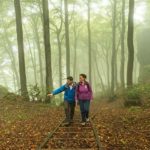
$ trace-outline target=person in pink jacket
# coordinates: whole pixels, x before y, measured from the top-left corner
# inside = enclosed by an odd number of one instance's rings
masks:
[[[93,98],[93,94],[92,89],[90,85],[86,80],[86,77],[88,77],[84,74],[80,74],[79,82],[76,87],[76,93],[75,95],[76,103],[79,102],[81,114],[82,120],[81,124],[84,126],[86,123],[87,122],[89,121],[89,116],[90,102]]]

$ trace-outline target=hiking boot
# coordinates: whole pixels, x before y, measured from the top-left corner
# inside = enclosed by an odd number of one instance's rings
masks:
[[[81,122],[81,125],[84,126],[86,125],[86,122]]]
[[[86,122],[89,122],[91,120],[88,118],[86,118]]]

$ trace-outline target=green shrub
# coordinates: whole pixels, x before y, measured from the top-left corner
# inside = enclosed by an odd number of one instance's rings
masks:
[[[126,89],[125,94],[125,98],[124,105],[127,106],[140,106],[141,104],[141,91],[140,86],[136,85],[135,85],[131,87]]]
[[[126,92],[125,93],[127,98],[130,99],[139,99],[141,94],[140,87],[136,85],[134,86],[127,89],[126,88]]]
[[[28,92],[29,94],[30,101],[37,101],[41,100],[41,96],[40,95],[41,91],[38,85],[38,84],[34,85],[30,85],[29,88]]]

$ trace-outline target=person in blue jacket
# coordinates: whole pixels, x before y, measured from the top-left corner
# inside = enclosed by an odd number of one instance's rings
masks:
[[[73,82],[73,77],[69,76],[67,78],[67,83],[63,85],[59,88],[51,92],[53,93],[47,95],[51,97],[58,94],[62,92],[66,92],[64,94],[64,105],[66,117],[65,121],[63,125],[68,125],[72,122],[73,122],[74,113],[75,107],[75,98],[76,84],[77,83]]]

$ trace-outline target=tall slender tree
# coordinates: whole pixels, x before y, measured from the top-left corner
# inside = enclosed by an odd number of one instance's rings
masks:
[[[113,6],[112,21],[112,52],[111,67],[111,96],[115,95],[114,94],[115,82],[114,83],[115,79],[115,68],[116,54],[116,0],[113,0]]]
[[[58,47],[59,53],[59,83],[61,87],[62,83],[62,43],[60,37],[61,39],[61,35],[63,23],[62,8],[62,0],[59,2],[61,2],[60,5],[60,18],[61,22],[59,27],[58,27],[56,32],[57,36]]]
[[[92,80],[92,53],[91,50],[92,52],[91,41],[91,22],[90,24],[91,17],[90,13],[91,9],[90,6],[91,1],[89,0],[88,1],[88,20],[87,24],[88,30],[88,51],[89,63],[88,61],[89,65],[89,81],[91,84]]]
[[[65,14],[65,34],[66,48],[66,73],[68,77],[70,74],[70,49],[69,34],[69,29],[68,14],[68,0],[64,0],[64,4]]]
[[[34,32],[35,42],[37,47],[38,53],[39,66],[40,72],[40,85],[42,89],[42,96],[44,93],[44,83],[43,74],[43,70],[42,55],[42,51],[40,41],[39,31],[38,24],[38,18],[34,16],[32,18],[31,16],[32,22],[32,27]]]
[[[19,75],[17,68],[16,62],[15,55],[12,50],[12,44],[10,40],[9,39],[9,35],[5,27],[4,30],[5,31],[4,34],[4,38],[6,43],[4,43],[6,51],[8,54],[12,63],[12,70],[14,73],[17,85],[18,86],[14,88],[19,89],[20,88]]]
[[[105,88],[103,80],[100,72],[99,69],[97,58],[96,54],[97,54],[96,50],[93,56],[94,58],[94,65],[98,75],[100,81],[101,87],[103,92],[105,92]]]
[[[27,44],[28,42],[30,56],[33,68],[34,79],[34,83],[32,84],[37,84],[37,78],[36,65],[36,60],[33,54],[31,45],[28,33],[26,28],[24,25],[24,30],[26,34],[27,38]]]
[[[43,28],[44,38],[45,54],[45,58],[46,74],[46,94],[50,92],[51,91],[53,87],[52,74],[51,59],[51,48],[50,41],[49,22],[49,13],[48,4],[48,0],[42,0],[43,16]],[[45,99],[48,100],[48,97]]]
[[[124,89],[125,85],[124,72],[125,57],[125,53],[124,55],[125,51],[124,53],[125,45],[124,47],[125,43],[124,45],[125,37],[125,0],[122,0],[122,22],[121,37],[121,60],[120,73],[121,87],[122,88]]]
[[[53,20],[50,21],[51,26],[55,27],[53,28],[51,28],[54,32],[55,33],[57,38],[58,52],[58,62],[59,78],[59,86],[63,85],[62,84],[62,79],[63,75],[62,70],[62,57],[63,59],[62,54],[62,43],[64,36],[64,34],[62,34],[63,24],[63,13],[62,15],[63,9],[63,0],[60,0],[60,8],[58,8],[58,13],[57,11],[58,16],[58,20],[61,22],[59,24]],[[53,6],[55,7],[54,3]]]
[[[76,73],[77,69],[76,71],[77,63],[77,28],[75,23],[75,19],[74,21],[73,31],[74,33],[74,58],[73,71],[73,77],[76,78],[76,75],[77,71]]]
[[[16,24],[17,38],[18,48],[19,64],[20,79],[21,89],[21,94],[25,99],[29,99],[28,94],[26,80],[25,62],[24,56],[24,52],[23,37],[22,21],[21,10],[20,1],[18,0],[14,0],[15,11],[16,19]]]
[[[133,85],[133,72],[134,56],[134,44],[133,40],[134,32],[134,0],[129,0],[129,7],[128,22],[128,35],[127,39],[128,47],[128,59],[127,74],[127,86],[129,87]]]

